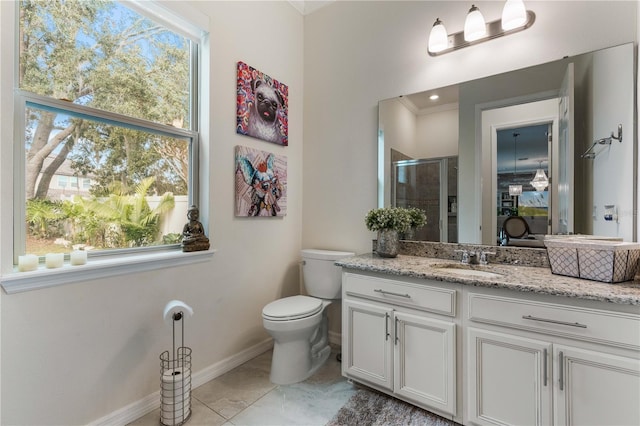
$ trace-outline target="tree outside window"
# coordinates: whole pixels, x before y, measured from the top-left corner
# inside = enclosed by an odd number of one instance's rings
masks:
[[[16,251],[40,254],[55,251],[69,251],[70,246],[97,250],[140,247],[177,243],[185,218],[194,177],[191,165],[197,152],[197,133],[192,129],[193,81],[197,81],[196,69],[192,65],[197,47],[189,40],[115,2],[91,0],[83,1],[26,1],[20,1],[19,74],[19,99],[23,107],[24,136],[19,139],[25,153],[24,174],[25,223],[16,225],[17,234],[24,235],[22,246]]]

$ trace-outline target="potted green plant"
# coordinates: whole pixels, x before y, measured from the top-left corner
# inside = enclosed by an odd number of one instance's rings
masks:
[[[365,223],[369,231],[377,231],[377,242],[376,253],[382,257],[397,257],[399,246],[399,234],[407,231],[411,226],[412,220],[409,210],[405,208],[390,207],[380,208],[370,210],[365,217]]]
[[[427,220],[425,212],[421,209],[416,207],[412,207],[407,209],[410,215],[411,223],[409,229],[402,234],[402,239],[409,240],[413,240],[415,230],[425,225]]]

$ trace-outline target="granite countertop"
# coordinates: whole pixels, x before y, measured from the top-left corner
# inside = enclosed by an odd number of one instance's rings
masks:
[[[374,253],[369,253],[338,260],[335,264],[345,268],[409,277],[431,279],[447,282],[452,282],[481,287],[498,288],[543,294],[569,297],[631,305],[640,305],[640,281],[636,280],[618,283],[605,283],[552,274],[550,268],[500,264],[478,265],[463,265],[459,262],[445,259],[405,255],[399,255],[395,258],[383,258]],[[491,272],[499,275],[487,277],[456,272],[456,268]]]

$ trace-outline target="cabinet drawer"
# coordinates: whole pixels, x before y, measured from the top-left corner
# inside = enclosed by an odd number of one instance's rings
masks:
[[[640,349],[640,316],[631,314],[562,305],[533,301],[470,293],[468,319],[472,321],[492,324],[579,339],[582,340],[608,344],[633,349]]]
[[[383,302],[389,304],[403,306],[419,310],[427,311],[449,316],[456,316],[456,290],[449,289],[401,281],[348,273],[343,273],[343,290],[345,295]]]

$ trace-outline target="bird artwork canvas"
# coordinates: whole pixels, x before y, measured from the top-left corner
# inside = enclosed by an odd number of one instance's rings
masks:
[[[236,146],[235,155],[235,171],[236,175],[235,186],[236,201],[235,210],[235,215],[244,217],[267,216],[285,216],[287,207],[287,156],[277,155],[269,152],[241,146]]]
[[[238,62],[237,67],[237,120],[236,127],[237,133],[253,137],[288,147],[288,86],[243,62]]]

